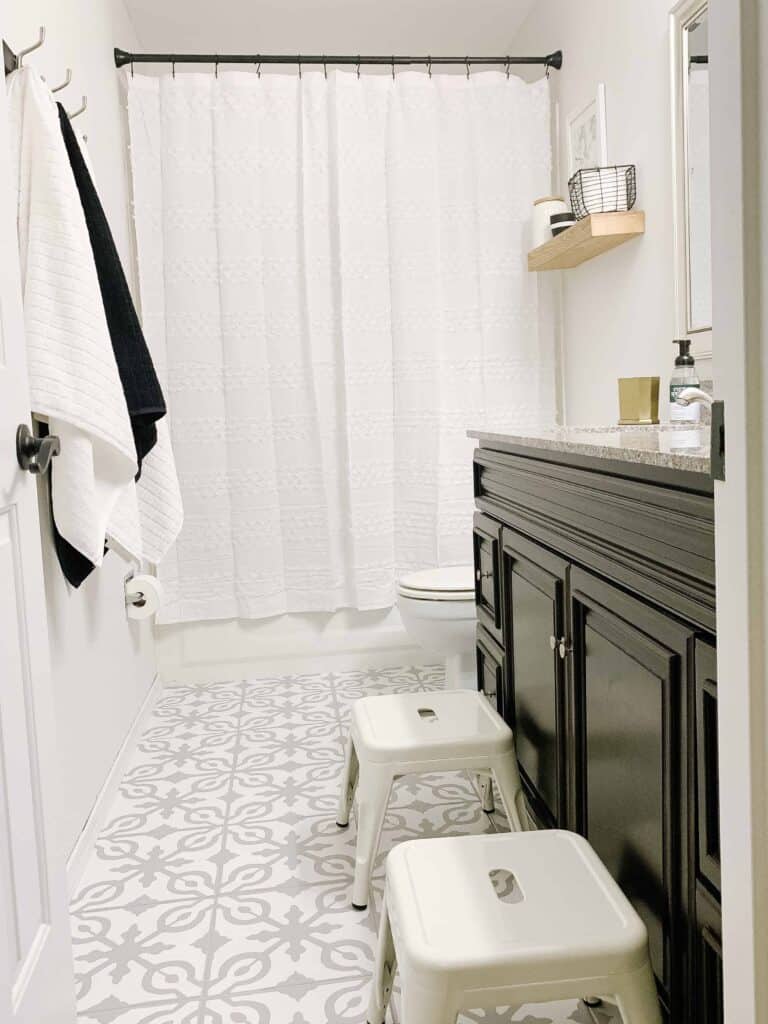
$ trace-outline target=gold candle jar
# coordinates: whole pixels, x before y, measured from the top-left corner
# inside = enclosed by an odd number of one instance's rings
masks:
[[[652,424],[659,424],[659,399],[660,377],[634,377],[618,379],[620,416],[619,423],[623,425]]]

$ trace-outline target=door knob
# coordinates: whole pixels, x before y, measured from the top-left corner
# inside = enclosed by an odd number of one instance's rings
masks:
[[[49,468],[52,458],[60,453],[60,439],[53,434],[42,438],[35,437],[32,433],[27,424],[20,424],[17,429],[16,438],[16,448],[17,460],[20,468],[36,475],[44,475]]]

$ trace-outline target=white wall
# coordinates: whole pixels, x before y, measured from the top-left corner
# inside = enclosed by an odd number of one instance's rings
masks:
[[[149,690],[155,674],[153,644],[149,626],[126,622],[122,581],[129,566],[112,552],[99,570],[77,591],[67,588],[52,550],[47,505],[42,511],[43,543],[59,759],[61,831],[66,853],[71,851],[141,704]],[[28,59],[53,85],[63,81],[66,67],[73,68],[73,84],[58,96],[69,110],[79,106],[82,94],[88,95],[88,111],[76,122],[86,132],[99,189],[126,267],[131,266],[129,211],[122,110],[112,52],[114,45],[130,47],[138,43],[121,0],[12,0],[4,8],[2,29],[13,50],[21,49],[37,38],[39,25],[46,25],[46,45]]]
[[[606,84],[608,155],[609,163],[636,163],[638,176],[638,209],[646,210],[647,235],[574,269],[562,273],[563,307],[563,340],[566,422],[572,425],[616,423],[618,416],[617,377],[656,375],[661,377],[662,419],[666,417],[669,378],[675,356],[672,340],[675,335],[672,162],[668,14],[673,0],[646,0],[644,4],[608,3],[603,0],[538,0],[509,45],[509,53],[545,53],[560,48],[565,52],[563,70],[552,74],[553,99],[558,103],[560,171],[555,185],[560,193],[567,196],[566,116],[594,98],[599,81]]]

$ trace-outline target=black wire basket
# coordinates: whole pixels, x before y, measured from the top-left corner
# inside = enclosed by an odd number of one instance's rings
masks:
[[[617,165],[612,166],[581,169],[574,174],[568,182],[569,194],[573,212],[578,219],[582,219],[592,214],[611,212],[624,212],[632,209],[636,200],[636,165]]]

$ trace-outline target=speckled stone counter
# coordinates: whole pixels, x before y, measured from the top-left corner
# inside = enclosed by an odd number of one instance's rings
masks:
[[[535,449],[632,464],[710,476],[710,427],[706,426],[693,428],[685,425],[661,425],[659,426],[563,427],[511,434],[469,430],[468,436],[479,441],[483,447],[492,447],[496,444],[506,447]]]

